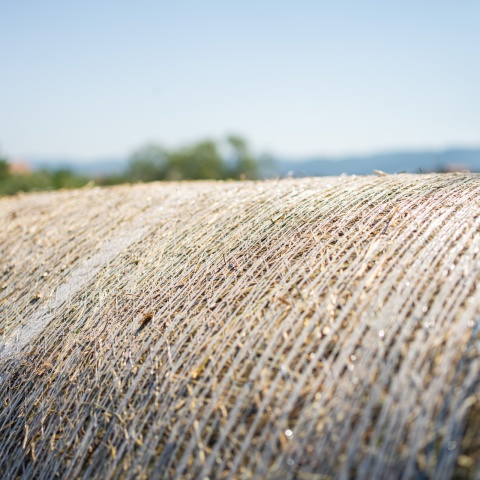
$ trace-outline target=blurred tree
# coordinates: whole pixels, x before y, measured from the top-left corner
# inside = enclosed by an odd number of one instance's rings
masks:
[[[83,186],[90,180],[86,177],[82,176],[76,174],[67,168],[62,168],[51,171],[45,170],[44,174],[50,177],[50,188],[54,189],[67,188],[78,188]]]
[[[210,179],[221,179],[225,177],[225,168],[223,160],[219,153],[216,144],[212,141],[206,140],[196,144],[174,151],[169,154],[170,163],[167,178],[169,180],[187,180]]]
[[[134,152],[130,159],[127,173],[127,177],[133,181],[153,181],[166,179],[170,161],[168,152],[161,147],[153,144],[150,144]]]
[[[18,192],[22,192],[46,190],[52,190],[62,188],[76,188],[84,186],[88,181],[87,177],[80,176],[67,169],[62,169],[53,171],[45,170],[21,173],[10,172],[8,161],[0,155],[0,195],[12,195]]]
[[[235,135],[229,135],[226,141],[226,149],[220,148],[218,144],[211,140],[205,140],[174,150],[168,150],[158,145],[150,144],[135,151],[132,155],[124,179],[132,181],[181,180],[223,179],[257,179],[267,171],[264,167],[266,157],[256,158],[251,153],[247,143],[242,137]]]
[[[259,161],[253,157],[249,150],[248,144],[242,137],[235,135],[228,135],[227,141],[232,150],[231,155],[232,165],[229,172],[231,177],[238,179],[257,179],[259,176],[259,167],[260,169]]]
[[[9,172],[9,164],[7,160],[5,158],[1,157],[0,158],[0,180],[2,180],[8,176]]]
[[[134,181],[180,180],[229,179],[255,179],[272,176],[274,172],[273,161],[267,156],[255,157],[251,152],[245,139],[237,135],[229,135],[225,142],[217,143],[208,139],[173,150],[169,150],[154,144],[147,145],[133,152],[130,158],[127,170],[123,174],[111,175],[94,181],[101,185],[110,185]],[[62,188],[76,188],[84,186],[90,179],[79,175],[67,169],[34,171],[30,173],[10,173],[8,161],[0,154],[0,195],[11,194],[22,191],[52,190]]]
[[[130,159],[126,177],[134,181],[179,180],[216,179],[225,178],[225,166],[214,141],[206,140],[195,144],[175,150],[169,151],[157,145],[148,145],[134,152]]]

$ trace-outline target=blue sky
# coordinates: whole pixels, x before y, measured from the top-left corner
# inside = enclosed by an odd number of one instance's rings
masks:
[[[0,0],[0,152],[9,156],[67,156],[82,160],[110,156],[126,156],[137,147],[153,140],[171,147],[205,137],[219,138],[230,132],[242,134],[259,150],[282,156],[338,155],[401,149],[443,148],[453,146],[480,146],[480,1],[363,1],[279,0],[197,1],[107,1]]]

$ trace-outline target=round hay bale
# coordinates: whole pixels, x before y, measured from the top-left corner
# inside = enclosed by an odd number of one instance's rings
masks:
[[[153,184],[26,195],[0,199],[0,472],[4,478],[268,478],[275,479],[378,478],[477,478],[480,474],[480,291],[480,179],[471,173],[442,175],[349,177],[253,182]]]

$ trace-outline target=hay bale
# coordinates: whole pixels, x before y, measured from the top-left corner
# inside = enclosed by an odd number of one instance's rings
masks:
[[[478,477],[480,473],[479,313],[480,237],[479,177],[468,174],[347,177],[243,183],[200,183],[154,184],[27,195],[0,199],[0,319],[0,470],[5,478],[302,478],[423,478]]]

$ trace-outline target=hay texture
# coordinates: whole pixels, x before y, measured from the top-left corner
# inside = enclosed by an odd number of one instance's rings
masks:
[[[27,195],[0,199],[0,471],[3,478],[126,478],[223,479],[474,478],[480,476],[480,290],[480,178],[470,174],[443,175],[388,175],[252,182],[154,184]]]

